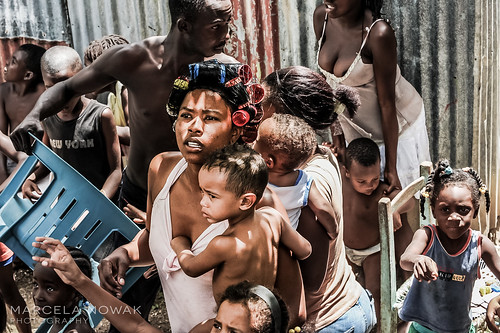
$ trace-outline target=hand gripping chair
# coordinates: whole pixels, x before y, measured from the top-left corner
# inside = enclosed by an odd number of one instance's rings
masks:
[[[32,255],[40,255],[45,252],[31,246],[37,236],[46,236],[61,240],[66,245],[75,246],[92,258],[104,241],[112,236],[124,237],[126,242],[131,241],[140,229],[136,224],[131,221],[128,217],[87,180],[35,137],[33,145],[33,154],[27,158],[12,180],[0,195],[0,241],[6,244],[24,262],[33,270],[34,264],[32,260]],[[40,198],[34,204],[28,199],[22,199],[18,193],[25,180],[32,172],[39,160],[53,173],[53,179]],[[146,268],[131,268],[127,271],[126,283],[123,287],[123,293],[145,272]],[[98,312],[91,308],[91,319],[96,324],[103,318]],[[99,283],[96,269],[94,269],[93,281]]]

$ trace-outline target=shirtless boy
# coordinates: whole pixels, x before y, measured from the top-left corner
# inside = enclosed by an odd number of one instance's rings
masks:
[[[376,143],[369,138],[359,138],[352,141],[346,149],[345,160],[342,175],[343,193],[344,241],[348,260],[355,270],[361,268],[364,275],[364,287],[371,291],[374,297],[378,318],[380,309],[380,237],[378,219],[378,201],[385,195],[389,185],[380,181],[380,152]],[[411,200],[394,214],[396,253],[398,259],[411,241],[412,235],[411,229],[405,219],[400,219],[400,214],[410,210],[414,202]],[[399,191],[392,191],[388,197],[392,199]]]
[[[14,130],[22,121],[31,110],[42,93],[45,89],[40,68],[40,60],[46,49],[33,44],[22,44],[14,53],[4,69],[4,78],[6,82],[0,85],[0,129],[2,138]],[[2,139],[0,146],[1,151],[12,159],[17,163],[20,156],[14,153],[10,142]],[[8,162],[6,167],[4,156],[1,156],[2,161],[0,167],[2,171],[6,170],[7,174],[12,172],[15,165]],[[0,181],[4,179],[2,174]]]
[[[227,146],[211,155],[203,165],[198,175],[199,183],[202,192],[201,209],[203,215],[211,224],[227,220],[229,225],[223,234],[212,239],[204,250],[195,256],[191,250],[191,241],[186,236],[178,236],[172,239],[171,246],[176,253],[180,266],[188,276],[197,277],[215,268],[213,278],[212,291],[217,302],[225,289],[229,286],[245,280],[273,288],[275,283],[277,270],[278,246],[280,242],[290,249],[299,260],[307,258],[312,252],[311,244],[290,226],[278,211],[270,207],[264,207],[256,210],[256,203],[260,200],[267,185],[268,175],[266,163],[257,152],[243,145],[235,145]]]
[[[195,256],[191,251],[191,243],[186,236],[178,236],[171,240],[172,248],[177,254],[181,267],[188,276],[196,277],[214,268],[213,287],[214,296],[217,300],[228,286],[246,280],[273,288],[276,276],[278,245],[280,241],[286,246],[301,260],[307,258],[311,252],[311,244],[294,230],[278,211],[270,207],[264,207],[256,210],[256,203],[260,200],[267,185],[268,176],[267,167],[261,156],[255,151],[243,145],[228,145],[209,157],[201,169],[198,176],[202,195],[201,205],[203,214],[211,224],[227,220],[229,226],[223,234],[214,238],[202,252]]]

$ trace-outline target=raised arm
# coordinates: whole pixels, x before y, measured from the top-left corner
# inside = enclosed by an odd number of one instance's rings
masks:
[[[106,110],[102,112],[101,121],[102,129],[105,141],[108,164],[109,164],[110,172],[101,190],[106,197],[112,199],[118,189],[121,179],[121,160],[120,147],[115,124],[113,115],[110,109],[106,107]]]
[[[187,237],[179,236],[172,239],[171,244],[172,249],[176,252],[179,263],[185,274],[191,277],[197,277],[215,268],[226,260],[227,254],[231,255],[235,253],[234,241],[228,237],[222,236],[218,236],[211,240],[204,251],[195,256],[191,250],[191,242]]]
[[[65,246],[58,240],[42,237],[37,237],[33,246],[41,249],[47,252],[51,258],[39,257],[33,257],[33,260],[39,262],[44,266],[53,268],[63,282],[73,287],[79,292],[102,313],[104,317],[108,320],[121,332],[148,332],[155,333],[161,331],[153,327],[142,318],[135,310],[105,291],[83,274],[76,264]]]
[[[424,280],[429,282],[437,279],[438,275],[437,264],[430,258],[422,254],[426,247],[431,233],[425,227],[416,231],[410,244],[401,257],[400,261],[400,265],[404,270],[413,271],[416,279],[420,282]]]
[[[397,64],[396,40],[394,32],[392,28],[388,23],[381,21],[374,25],[370,33],[367,44],[372,53],[374,74],[375,78],[378,100],[381,112],[381,119],[385,149],[386,164],[384,172],[384,177],[389,186],[387,192],[389,193],[397,187],[401,190],[401,186],[396,168],[398,139],[398,125],[395,101],[395,83]]]
[[[330,239],[335,239],[338,235],[338,221],[336,220],[335,213],[331,204],[321,194],[313,181],[311,185],[308,202],[308,205],[316,216],[318,221],[325,229]]]

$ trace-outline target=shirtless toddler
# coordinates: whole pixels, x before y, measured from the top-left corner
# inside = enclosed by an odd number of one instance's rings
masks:
[[[211,223],[216,223],[227,219],[229,226],[223,234],[214,238],[208,245],[204,251],[195,256],[191,251],[191,242],[185,236],[178,236],[171,240],[172,249],[176,252],[180,266],[188,276],[197,277],[214,268],[213,291],[216,302],[228,286],[246,280],[273,288],[275,283],[277,268],[278,246],[280,242],[290,249],[299,260],[307,258],[312,251],[311,244],[291,227],[277,210],[269,207],[255,209],[256,203],[260,200],[267,184],[268,177],[266,164],[259,154],[246,146],[238,145],[230,145],[216,152],[208,158],[199,173],[199,182],[202,193],[201,203],[203,216]]]
[[[378,201],[385,196],[389,185],[380,181],[380,152],[376,143],[369,138],[359,138],[352,141],[347,147],[345,157],[345,163],[342,174],[344,231],[344,241],[348,260],[355,270],[362,269],[364,276],[363,286],[373,293],[378,318],[380,307],[380,238],[378,218]],[[401,218],[400,214],[408,211],[414,203],[410,200],[407,204],[403,205],[400,210],[394,213],[395,239],[397,262],[399,262],[399,257],[410,242],[412,237],[412,233],[405,217]],[[391,199],[395,197],[399,191],[392,191],[388,197]]]

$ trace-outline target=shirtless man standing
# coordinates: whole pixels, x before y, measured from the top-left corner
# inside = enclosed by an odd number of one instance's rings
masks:
[[[230,0],[170,0],[169,5],[172,21],[171,29],[168,35],[152,37],[137,43],[114,47],[100,57],[91,65],[70,79],[55,85],[43,94],[31,112],[11,136],[12,140],[17,150],[29,151],[31,141],[26,131],[41,133],[40,120],[54,114],[71,98],[97,90],[117,80],[123,83],[129,91],[130,130],[131,140],[128,166],[124,174],[122,193],[122,199],[142,210],[146,210],[147,171],[152,158],[160,152],[178,150],[172,128],[172,122],[165,109],[174,81],[186,68],[188,64],[201,61],[205,58],[222,52],[226,42],[229,38],[228,25],[232,17],[232,5]]]
[[[226,42],[229,38],[229,26],[232,16],[232,4],[230,0],[169,0],[169,5],[172,23],[169,35],[148,38],[140,42],[113,47],[96,60],[91,66],[87,67],[71,78],[53,86],[42,95],[31,112],[13,133],[11,137],[16,149],[29,152],[31,143],[28,131],[41,133],[40,120],[56,113],[73,97],[96,91],[117,80],[127,87],[129,95],[129,106],[130,148],[128,165],[123,175],[120,202],[122,207],[128,203],[146,212],[147,192],[147,176],[149,164],[153,157],[162,152],[178,150],[172,127],[172,120],[166,112],[166,105],[175,79],[188,68],[188,64],[202,61],[206,58],[222,52]],[[156,278],[146,283],[140,281],[132,288],[137,290],[126,294],[135,294],[139,303],[124,297],[124,301],[130,305],[139,305],[142,316],[147,316],[160,282]]]

